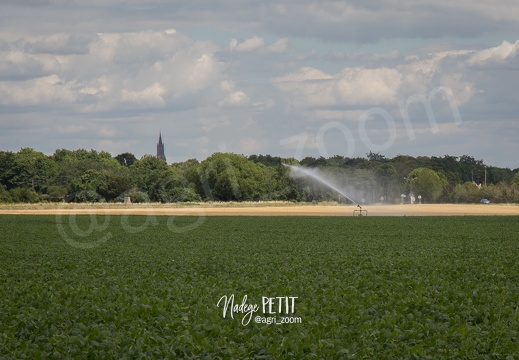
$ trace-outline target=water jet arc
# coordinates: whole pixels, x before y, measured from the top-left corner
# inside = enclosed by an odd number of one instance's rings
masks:
[[[301,173],[306,176],[312,178],[325,185],[336,192],[343,196],[353,203],[357,205],[359,205],[359,204],[347,195],[340,189],[334,184],[316,174],[312,171],[309,169],[292,165],[284,164],[283,165],[285,166],[292,170],[292,171]]]

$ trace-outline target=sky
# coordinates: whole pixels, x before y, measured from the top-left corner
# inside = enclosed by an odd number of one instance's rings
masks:
[[[146,154],[155,155],[158,137],[161,132],[168,162],[179,162],[194,158],[202,160],[216,152],[231,152],[244,155],[263,154],[300,159],[305,157],[334,156],[365,157],[369,151],[391,157],[398,155],[424,156],[469,155],[489,165],[519,169],[519,3],[515,0],[392,0],[352,1],[265,0],[261,1],[125,0],[3,0],[0,4],[0,151],[18,151],[26,146],[50,155],[57,149],[105,150],[115,155],[130,151],[139,158]]]

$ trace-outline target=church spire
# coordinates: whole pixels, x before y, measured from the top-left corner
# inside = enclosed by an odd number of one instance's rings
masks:
[[[161,131],[159,134],[159,141],[157,145],[157,158],[166,161],[166,159],[164,151],[164,145],[162,141]]]

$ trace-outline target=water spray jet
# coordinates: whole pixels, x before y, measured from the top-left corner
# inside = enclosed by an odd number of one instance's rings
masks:
[[[287,164],[282,164],[288,168],[295,173],[299,173],[305,176],[317,181],[338,193],[343,196],[358,207],[361,210],[354,210],[354,216],[367,216],[367,210],[362,210],[361,206],[336,185],[321,176],[314,171],[306,168]]]

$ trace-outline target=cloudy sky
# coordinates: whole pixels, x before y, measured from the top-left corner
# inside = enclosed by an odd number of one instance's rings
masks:
[[[471,155],[490,165],[519,168],[519,3],[515,0],[394,0],[352,1],[266,0],[262,1],[124,0],[3,0],[0,4],[0,150],[16,151],[27,146],[51,155],[57,148],[106,150],[115,155],[128,151],[138,156],[155,153],[158,135],[161,130],[169,163],[195,158],[202,160],[216,151],[302,158],[306,156],[365,156],[370,150],[391,157],[401,154],[416,156]]]

